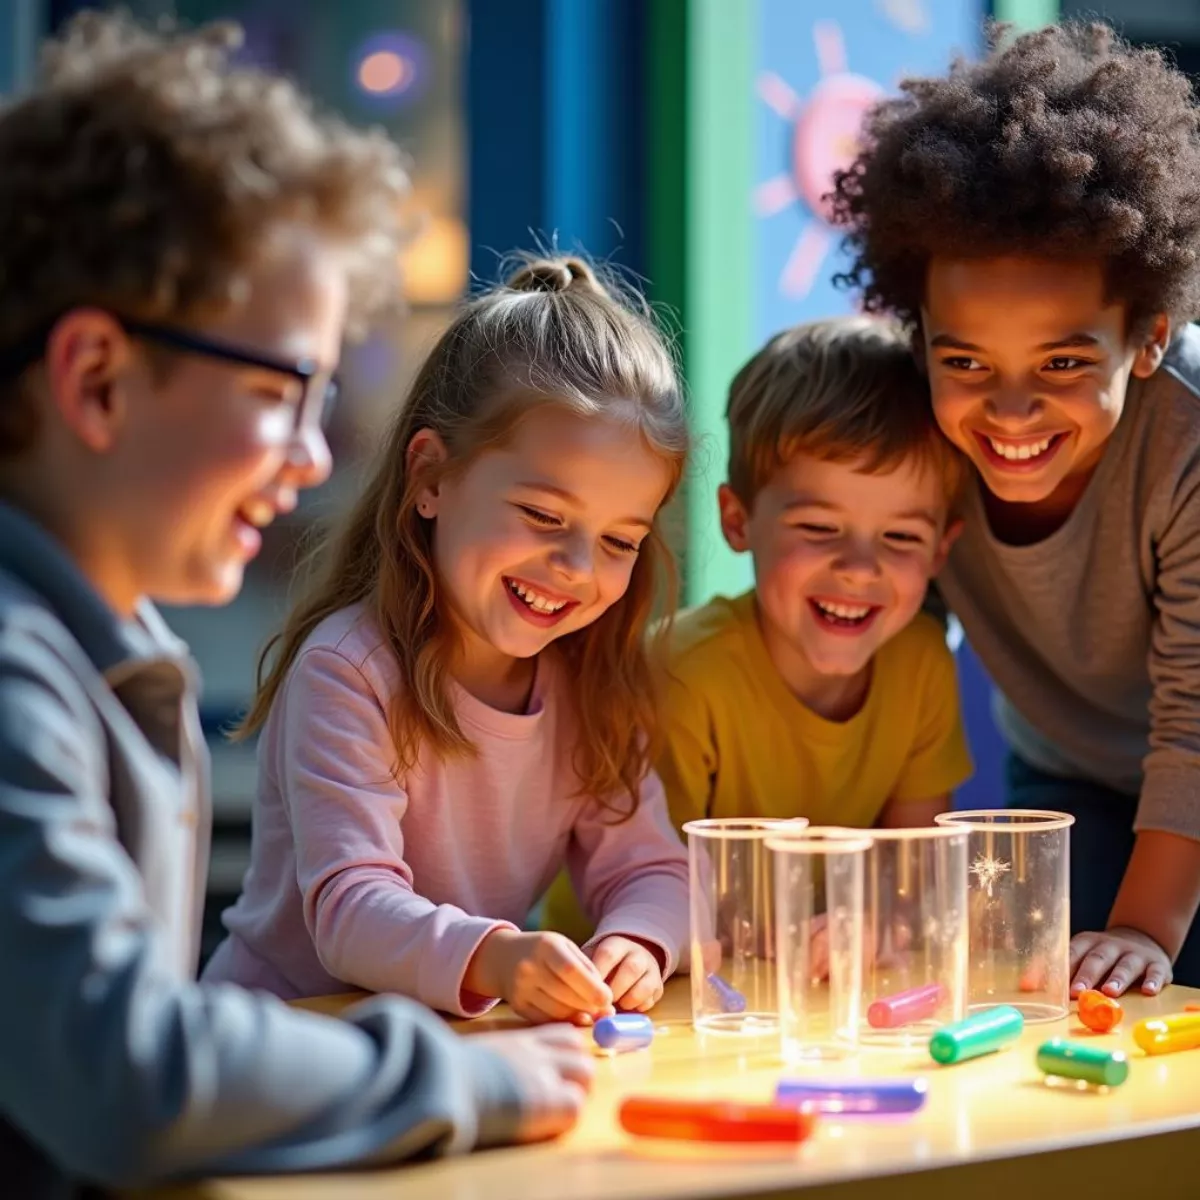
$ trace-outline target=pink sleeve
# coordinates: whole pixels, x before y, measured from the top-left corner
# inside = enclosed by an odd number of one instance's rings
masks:
[[[295,845],[297,881],[303,898],[305,921],[321,963],[332,976],[368,990],[400,992],[440,1011],[462,1016],[479,1015],[496,1002],[462,991],[463,976],[476,949],[489,932],[512,925],[473,916],[450,904],[437,905],[413,892],[411,871],[404,858],[404,820],[409,798],[392,774],[394,747],[382,704],[368,680],[354,664],[334,650],[314,648],[305,652],[292,668],[283,697],[280,783]]]
[[[674,971],[688,942],[689,928],[687,852],[670,822],[662,785],[656,773],[650,772],[644,780],[635,816],[615,824],[618,814],[593,802],[586,803],[574,827],[566,862],[585,911],[596,921],[596,931],[584,948],[614,934],[636,937],[654,944],[663,952],[665,978]]]

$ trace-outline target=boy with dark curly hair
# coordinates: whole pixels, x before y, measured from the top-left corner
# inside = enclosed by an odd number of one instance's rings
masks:
[[[322,422],[345,325],[360,328],[394,289],[405,173],[394,145],[316,113],[290,83],[230,62],[231,39],[219,28],[192,34],[143,31],[125,19],[89,14],[47,48],[43,80],[0,110],[0,964],[0,1191],[27,1200],[74,1196],[82,1183],[135,1184],[181,1175],[323,1169],[550,1135],[574,1122],[592,1067],[575,1031],[523,1032],[464,1043],[420,1005],[382,996],[341,1021],[293,1010],[264,994],[194,983],[210,814],[193,663],[148,601],[223,604],[236,594],[266,525],[330,472]]]
[[[1072,812],[1072,991],[1098,986],[1117,996],[1137,982],[1151,995],[1172,980],[1200,985],[1200,936],[1193,921],[1200,898],[1200,330],[1185,324],[1200,313],[1200,114],[1186,79],[1155,50],[1133,49],[1102,24],[1058,26],[1013,38],[1000,29],[982,62],[957,62],[945,78],[912,80],[869,116],[862,153],[836,183],[835,207],[855,258],[847,281],[863,287],[868,310],[889,310],[912,322],[940,426],[977,468],[965,504],[966,526],[938,583],[998,687],[998,721],[1011,747],[1006,790],[1009,805]]]

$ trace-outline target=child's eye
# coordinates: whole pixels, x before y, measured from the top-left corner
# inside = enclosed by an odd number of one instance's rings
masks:
[[[953,371],[974,372],[983,371],[983,365],[977,360],[968,356],[950,356],[940,360],[943,367]]]
[[[922,545],[925,541],[920,535],[901,531],[893,531],[884,535],[886,540],[894,544],[901,545],[907,548]]]
[[[1047,369],[1058,372],[1075,370],[1091,364],[1086,360],[1070,356],[1058,356],[1048,361]]]
[[[622,554],[634,554],[638,553],[641,546],[625,539],[613,536],[606,536],[604,539],[608,545]]]
[[[515,507],[528,519],[535,524],[545,527],[558,527],[561,523],[559,519],[539,510],[523,504],[516,504]]]
[[[798,524],[794,527],[812,536],[832,536],[837,532],[835,528],[831,526],[807,522],[798,523]]]

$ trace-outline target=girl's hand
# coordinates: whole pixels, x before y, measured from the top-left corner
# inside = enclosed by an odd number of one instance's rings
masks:
[[[896,920],[886,932],[887,942],[886,946],[877,947],[869,931],[863,942],[863,971],[869,971],[875,967],[885,967],[894,965],[895,957],[908,949],[912,940],[911,929],[902,921]],[[810,926],[810,973],[813,981],[823,981],[828,978],[830,967],[828,920],[826,914],[819,914],[812,919]]]
[[[612,992],[597,969],[585,954],[568,938],[554,932],[521,932],[502,928],[485,937],[468,969],[467,977],[469,989],[483,995],[493,995],[507,1001],[516,1013],[531,1022],[570,1021],[577,1024],[587,1024],[614,1011]]]
[[[657,954],[645,944],[632,938],[614,935],[602,939],[589,951],[595,968],[607,982],[615,1003],[624,1010],[645,1012],[662,998],[664,987],[661,967]]]

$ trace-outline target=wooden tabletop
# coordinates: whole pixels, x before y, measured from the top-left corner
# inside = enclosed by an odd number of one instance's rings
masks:
[[[1128,1030],[1138,1018],[1200,1002],[1200,991],[1173,987],[1156,999],[1128,996],[1124,1024],[1110,1036],[1091,1035],[1074,1019],[1027,1027],[1019,1042],[999,1053],[944,1069],[922,1055],[872,1050],[853,1062],[806,1069],[823,1075],[926,1076],[930,1098],[919,1115],[890,1122],[824,1118],[814,1136],[800,1148],[759,1150],[637,1140],[622,1132],[615,1119],[619,1101],[632,1093],[768,1101],[784,1071],[774,1041],[743,1046],[728,1038],[702,1042],[691,1029],[688,980],[672,981],[655,1012],[656,1038],[651,1049],[598,1060],[594,1093],[579,1128],[553,1144],[478,1153],[462,1158],[376,1171],[305,1177],[219,1180],[147,1193],[157,1200],[521,1200],[707,1200],[711,1197],[798,1197],[802,1200],[911,1197],[927,1199],[1113,1195],[1132,1187],[1159,1200],[1200,1196],[1200,1050],[1147,1059],[1134,1045]],[[1048,1085],[1034,1064],[1035,1047],[1055,1035],[1127,1051],[1132,1068],[1124,1086],[1105,1092]],[[489,1017],[455,1027],[479,1032],[519,1022],[499,1008]],[[308,1008],[336,1014],[360,996],[341,996],[306,1002]]]

